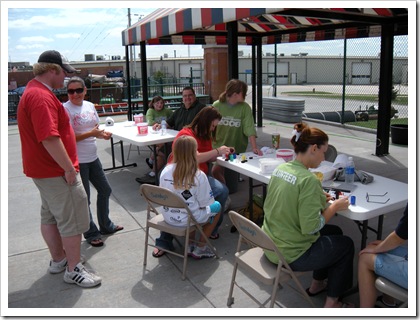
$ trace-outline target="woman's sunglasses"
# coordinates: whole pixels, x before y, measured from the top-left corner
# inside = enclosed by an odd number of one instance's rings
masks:
[[[67,93],[71,95],[75,93],[79,94],[83,93],[84,89],[85,88],[79,88],[75,89],[69,89],[68,88]]]

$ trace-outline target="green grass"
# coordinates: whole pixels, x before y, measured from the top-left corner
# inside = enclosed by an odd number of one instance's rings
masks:
[[[303,96],[320,97],[330,99],[342,99],[342,95],[338,94],[334,94],[329,92],[324,92],[320,91],[316,92],[308,91],[296,91],[292,92],[284,92],[280,93],[292,96],[295,95]],[[345,94],[346,100],[357,100],[370,101],[374,103],[378,102],[378,95],[362,94]],[[408,105],[408,95],[398,95],[396,99],[392,103],[403,105]]]
[[[350,122],[346,122],[346,124],[351,125],[367,128],[374,129],[378,128],[377,127],[377,120],[370,120],[368,121],[364,121]],[[396,119],[391,119],[391,125],[394,124],[407,124],[408,126],[408,118],[398,118]]]

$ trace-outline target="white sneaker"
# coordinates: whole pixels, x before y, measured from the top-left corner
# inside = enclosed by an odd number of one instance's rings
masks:
[[[210,258],[215,256],[215,255],[211,249],[206,245],[202,247],[201,247],[196,246],[191,254],[192,257],[196,259],[206,258]]]
[[[68,263],[66,257],[61,261],[59,262],[54,262],[51,258],[50,263],[48,270],[51,274],[57,274],[62,272],[65,271]],[[86,260],[84,256],[82,254],[80,257],[80,263],[84,264]]]
[[[101,277],[98,276],[90,272],[80,263],[78,263],[72,272],[69,272],[67,267],[64,276],[64,281],[67,283],[73,284],[73,283],[85,288],[89,287],[93,287],[99,285],[102,281]]]

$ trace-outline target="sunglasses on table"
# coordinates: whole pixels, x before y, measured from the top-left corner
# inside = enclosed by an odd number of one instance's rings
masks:
[[[75,93],[79,94],[83,93],[84,89],[85,88],[79,88],[75,89],[69,89],[68,88],[67,93],[71,95]]]
[[[380,197],[385,197],[388,193],[389,192],[384,192],[386,193],[380,195],[376,194],[372,194],[366,193],[366,201],[369,202],[374,203],[385,204],[391,199],[389,198],[386,200],[382,201],[378,201],[378,199],[384,199]]]

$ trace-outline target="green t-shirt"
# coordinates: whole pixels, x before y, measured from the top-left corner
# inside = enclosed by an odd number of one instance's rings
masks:
[[[275,243],[287,262],[290,263],[294,261],[304,254],[319,237],[319,232],[313,232],[319,230],[322,222],[321,213],[326,206],[326,197],[324,193],[320,181],[300,162],[296,160],[281,164],[274,170],[267,188],[267,196],[264,205],[264,222],[262,228],[270,237]],[[274,263],[278,263],[277,256],[273,253],[266,251],[265,253],[268,259]]]
[[[168,120],[172,114],[174,112],[173,111],[167,108],[163,108],[162,110],[158,111],[154,109],[150,108],[149,108],[146,114],[146,122],[147,120],[149,126],[151,126],[156,123],[161,123],[162,120]]]
[[[246,151],[248,144],[248,136],[256,136],[256,131],[252,114],[251,108],[248,103],[244,102],[232,106],[227,103],[223,103],[218,100],[213,103],[213,106],[222,114],[222,118],[217,127],[216,132],[216,138],[213,147],[217,148],[223,145],[230,147],[234,147],[237,153],[242,153]]]

